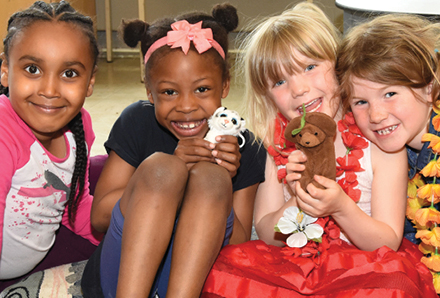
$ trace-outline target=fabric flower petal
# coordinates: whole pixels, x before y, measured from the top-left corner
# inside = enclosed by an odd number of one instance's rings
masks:
[[[435,289],[437,294],[440,294],[440,274],[438,273],[432,272],[433,276],[433,280]]]
[[[426,255],[427,254],[434,254],[435,252],[435,247],[431,245],[421,242],[419,245],[419,249],[422,253]]]
[[[421,262],[425,264],[428,268],[436,272],[439,272],[440,270],[440,255],[433,255],[430,257],[423,257],[421,258]]]
[[[439,165],[440,160],[431,160],[420,172],[423,176],[427,177],[431,177],[438,176],[438,175],[440,172],[440,163]]]
[[[432,152],[439,153],[440,151],[440,137],[430,133],[427,133],[422,136],[422,142],[425,142],[430,141],[428,148],[430,148],[434,151]]]
[[[415,219],[420,225],[424,226],[431,225],[431,223],[435,223],[440,224],[440,212],[434,208],[422,208],[418,210],[417,210],[415,214]]]
[[[409,219],[414,220],[416,212],[426,205],[425,201],[417,197],[413,198],[412,199],[411,197],[407,199],[407,205],[406,214]]]
[[[432,120],[432,123],[434,127],[435,130],[439,131],[440,129],[440,115],[435,116]]]
[[[290,220],[285,217],[281,217],[278,222],[277,225],[278,229],[280,230],[282,234],[288,234],[292,233],[298,229],[298,227],[295,222],[294,222]]]
[[[418,172],[414,177],[414,178],[409,181],[408,184],[408,188],[407,195],[411,198],[415,198],[417,194],[417,190],[418,188],[423,186],[424,184],[420,174]]]
[[[306,245],[308,240],[305,234],[303,233],[295,233],[288,237],[286,242],[289,247],[302,247]]]
[[[290,220],[292,221],[296,221],[297,219],[298,213],[300,212],[298,207],[294,206],[291,206],[291,207],[286,208],[283,213],[283,217],[285,217]]]
[[[301,223],[297,223],[300,224],[303,226],[309,225],[312,224],[317,221],[317,218],[312,217],[304,213],[304,217]]]
[[[322,227],[320,225],[316,224],[312,224],[307,226],[306,227],[304,231],[304,232],[308,239],[317,239],[321,237],[324,231]]]

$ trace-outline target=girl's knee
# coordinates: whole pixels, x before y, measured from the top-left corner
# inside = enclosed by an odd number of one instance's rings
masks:
[[[224,168],[216,164],[211,163],[207,162],[199,162],[192,167],[189,173],[189,180],[196,180],[200,186],[208,186],[211,188],[227,188],[232,187],[232,181],[228,171]]]
[[[184,161],[177,157],[172,155],[159,152],[153,154],[144,160],[139,166],[136,171],[139,176],[145,181],[149,184],[152,183],[156,184],[158,183],[162,185],[179,183],[180,180],[182,183],[186,183],[188,175],[188,170]]]
[[[127,206],[135,204],[137,209],[147,208],[150,210],[162,210],[165,206],[170,214],[177,211],[181,204],[184,195],[188,177],[188,171],[184,162],[180,159],[172,155],[161,153],[155,153],[143,161],[136,170],[127,186],[121,199],[121,212],[125,215]]]
[[[224,198],[228,196],[232,196],[232,181],[228,171],[224,168],[216,164],[211,163],[207,162],[199,162],[190,169],[189,176],[189,187],[193,187],[197,188],[200,193],[204,193],[212,197]]]
[[[172,200],[182,196],[186,186],[188,178],[188,171],[184,162],[180,159],[172,155],[161,153],[154,153],[139,165],[126,188],[125,194],[132,198],[144,199],[149,198],[148,200],[161,200],[165,198]]]

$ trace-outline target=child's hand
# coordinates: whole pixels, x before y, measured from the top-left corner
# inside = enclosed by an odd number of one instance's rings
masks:
[[[239,151],[239,147],[237,137],[230,135],[223,135],[215,137],[218,143],[212,145],[216,145],[211,155],[215,158],[215,162],[229,171],[231,178],[235,176],[240,165],[241,154]]]
[[[288,162],[286,165],[286,169],[287,173],[286,177],[286,181],[292,190],[295,191],[295,187],[296,183],[301,177],[301,171],[302,173],[305,169],[305,165],[302,163],[305,163],[307,159],[306,155],[299,150],[294,150],[288,157]]]
[[[318,188],[311,183],[307,187],[308,194],[302,189],[300,183],[296,183],[297,204],[300,209],[310,216],[318,218],[332,215],[341,212],[347,199],[351,200],[342,189],[338,183],[323,176],[315,175],[314,178],[320,184],[326,188],[324,189]]]
[[[206,161],[216,163],[215,159],[212,154],[212,150],[215,148],[215,144],[213,144],[201,138],[186,138],[180,140],[174,152],[174,155],[182,159],[187,165],[188,169],[189,169],[196,163],[200,161]]]

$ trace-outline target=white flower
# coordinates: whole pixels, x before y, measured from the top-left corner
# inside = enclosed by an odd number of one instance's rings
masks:
[[[318,219],[308,215],[303,212],[297,207],[291,206],[286,209],[274,229],[286,235],[293,234],[288,237],[286,242],[289,247],[302,247],[306,245],[308,240],[313,240],[318,239],[322,236],[323,232],[323,228],[319,225],[313,223]]]

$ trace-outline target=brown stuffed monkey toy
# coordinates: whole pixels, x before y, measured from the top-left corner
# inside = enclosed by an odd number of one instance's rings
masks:
[[[306,188],[309,183],[313,183],[316,187],[325,188],[314,180],[314,175],[320,175],[335,180],[336,176],[336,166],[334,140],[336,132],[336,124],[334,120],[326,114],[318,112],[311,112],[295,118],[290,121],[285,130],[285,138],[295,144],[297,149],[302,151],[306,155],[307,159],[305,163],[305,169],[299,180],[302,188],[307,192]]]

